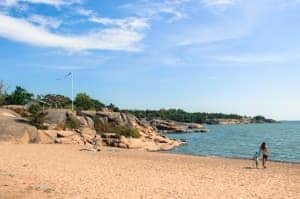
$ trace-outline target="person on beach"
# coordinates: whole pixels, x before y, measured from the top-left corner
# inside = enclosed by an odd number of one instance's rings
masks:
[[[98,147],[97,136],[95,135],[92,141],[92,145],[93,145],[95,151],[101,151]]]
[[[255,163],[256,165],[256,169],[258,169],[259,159],[259,154],[257,151],[254,156]]]
[[[263,168],[266,168],[266,162],[268,158],[268,148],[265,142],[263,142],[260,147],[260,150],[259,151],[262,156],[262,162]]]

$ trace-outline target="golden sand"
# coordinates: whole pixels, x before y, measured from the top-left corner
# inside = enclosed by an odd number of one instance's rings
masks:
[[[267,169],[254,169],[254,162],[249,160],[228,159],[208,157],[200,157],[131,150],[123,150],[112,148],[105,148],[100,152],[80,151],[81,146],[63,145],[14,145],[0,144],[0,199],[21,198],[29,199],[55,198],[78,199],[85,198],[89,199],[98,198],[129,199],[153,198],[157,199],[162,198],[193,198],[197,199],[202,198],[206,199],[215,198],[221,199],[226,198],[232,199],[266,198],[274,199],[281,198],[300,198],[300,164],[279,163],[269,162]]]

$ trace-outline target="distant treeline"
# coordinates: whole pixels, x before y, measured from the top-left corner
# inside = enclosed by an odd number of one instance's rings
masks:
[[[0,80],[0,105],[23,105],[38,104],[42,105],[46,107],[70,109],[72,105],[72,100],[68,97],[63,95],[57,94],[36,95],[19,86],[16,86],[15,90],[9,93],[7,90],[7,86]],[[119,111],[119,108],[112,104],[107,105],[83,92],[77,94],[74,100],[75,109],[80,110],[99,110],[105,107],[114,111]]]
[[[216,119],[240,119],[244,117],[236,114],[209,113],[202,113],[200,112],[190,113],[180,109],[162,109],[160,110],[123,110],[130,113],[141,119],[143,118],[149,120],[156,119],[169,120],[173,120],[179,122],[186,122],[191,123],[189,122],[196,123],[209,123],[209,121]]]
[[[240,119],[244,117],[236,114],[210,113],[204,113],[200,112],[190,113],[185,111],[181,109],[172,109],[150,110],[120,110],[116,105],[112,104],[107,105],[98,100],[91,97],[87,94],[83,92],[77,94],[74,100],[74,105],[76,110],[100,110],[103,108],[107,108],[113,111],[117,112],[121,111],[130,113],[141,119],[145,119],[149,120],[156,119],[169,120],[173,120],[178,122],[207,123],[214,123],[213,119],[214,120],[219,119]],[[57,94],[36,95],[19,86],[16,86],[15,90],[10,93],[7,92],[7,87],[4,83],[0,81],[0,105],[29,105],[33,103],[37,103],[46,107],[70,109],[71,108],[72,100],[68,97],[63,95]],[[256,122],[263,122],[268,121],[272,122],[272,120],[268,120],[261,116],[257,116],[251,119]]]

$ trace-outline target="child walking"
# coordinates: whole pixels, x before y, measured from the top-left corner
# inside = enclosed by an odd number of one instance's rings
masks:
[[[259,161],[259,154],[257,151],[254,156],[255,163],[256,165],[256,169],[258,169]]]

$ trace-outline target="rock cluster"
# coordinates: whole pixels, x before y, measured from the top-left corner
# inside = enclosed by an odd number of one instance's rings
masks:
[[[200,124],[196,123],[182,123],[169,120],[165,120],[153,119],[150,123],[152,124],[150,125],[154,127],[158,130],[164,133],[179,133],[198,132],[202,132],[202,133],[210,131],[206,128],[206,127]]]
[[[134,116],[128,113],[112,112],[107,110],[97,111],[83,111],[79,114],[75,114],[75,113],[65,109],[50,109],[46,111],[45,124],[47,130],[38,130],[29,124],[28,121],[16,113],[7,109],[0,109],[0,128],[1,126],[0,140],[5,141],[11,141],[13,140],[18,143],[63,144],[76,144],[80,145],[89,144],[94,144],[95,140],[98,145],[104,145],[132,149],[143,149],[152,151],[163,150],[167,150],[179,146],[183,142],[167,138],[157,133],[156,129],[151,126],[150,123],[138,119]],[[106,123],[136,129],[140,136],[139,138],[125,137],[125,136],[103,131],[99,132],[98,127]],[[77,129],[68,129],[65,124],[69,118],[76,118],[80,125]]]
[[[151,126],[147,121],[140,120],[133,115],[128,113],[117,112],[113,112],[104,109],[104,110],[96,112],[88,111],[83,111],[82,114],[86,117],[94,118],[95,124],[95,128],[104,124],[107,123],[115,125],[124,126],[130,128],[135,129],[140,133],[140,138],[134,138],[116,135],[117,134],[106,132],[101,132],[102,138],[103,143],[109,146],[112,146],[131,149],[134,148],[144,149],[153,151],[158,150],[168,150],[178,146],[183,143],[180,141],[170,139],[157,133],[156,129]]]

